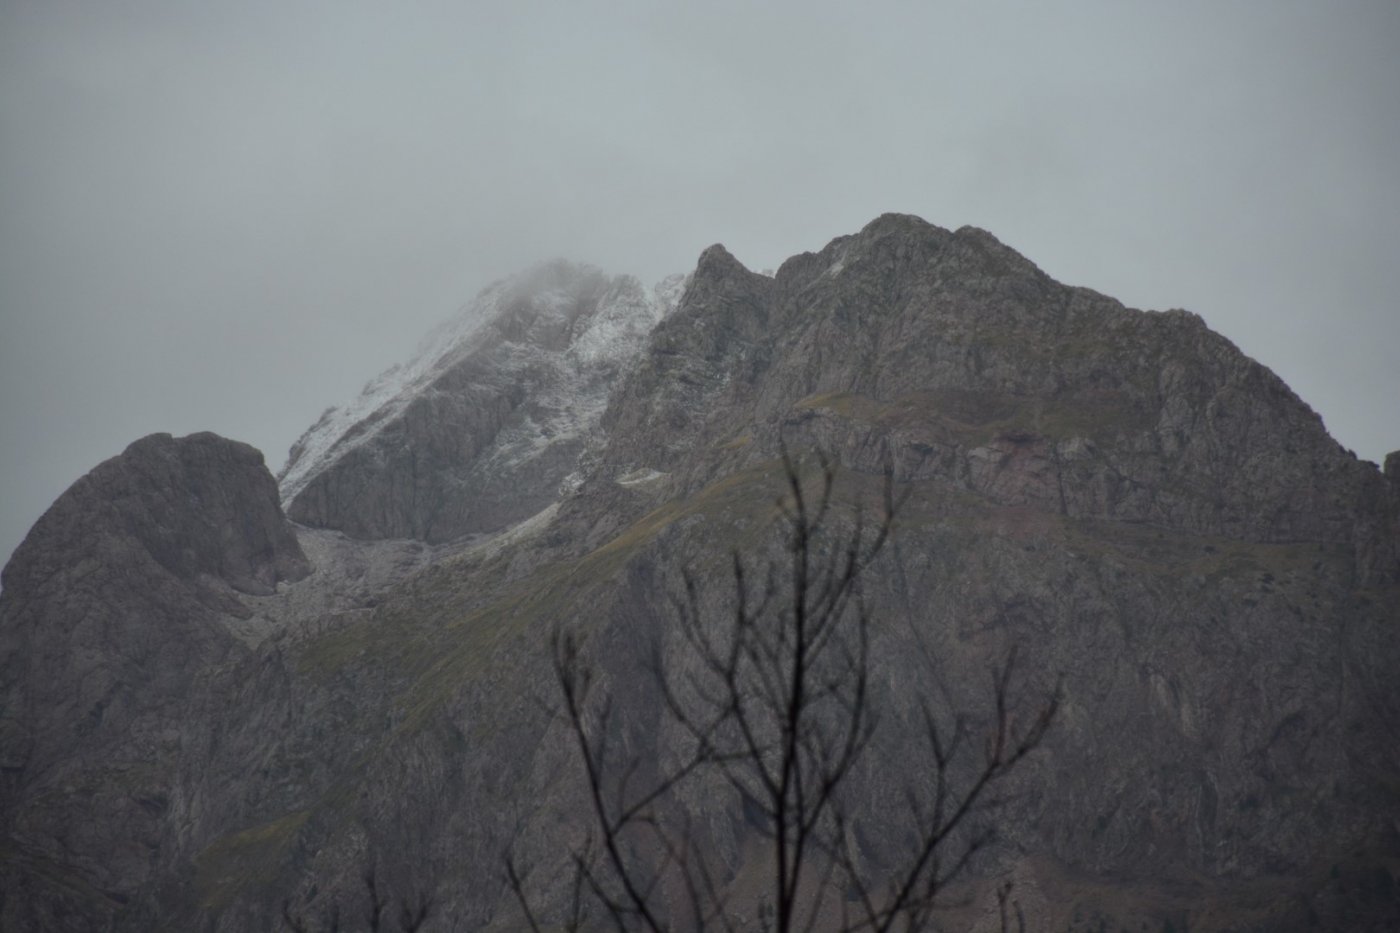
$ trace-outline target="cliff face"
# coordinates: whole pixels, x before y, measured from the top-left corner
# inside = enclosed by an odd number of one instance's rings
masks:
[[[227,441],[147,439],[79,484],[43,519],[7,570],[0,611],[7,704],[6,784],[7,920],[63,930],[101,916],[120,929],[267,929],[287,897],[310,913],[352,903],[369,862],[398,892],[433,891],[443,929],[518,926],[513,898],[498,879],[505,845],[532,866],[545,907],[567,896],[560,848],[583,839],[585,799],[568,734],[545,711],[558,697],[547,645],[560,625],[577,632],[614,707],[617,746],[642,763],[666,760],[676,740],[646,667],[652,654],[686,663],[671,603],[682,567],[695,572],[701,613],[718,620],[730,611],[729,552],[757,560],[771,541],[782,452],[824,451],[836,464],[839,515],[873,502],[888,468],[904,500],[893,545],[867,579],[875,679],[885,718],[861,781],[862,857],[875,866],[901,857],[897,802],[922,764],[906,752],[926,696],[984,722],[987,669],[1018,647],[1026,697],[1063,685],[1063,707],[1047,744],[1019,770],[995,821],[1000,837],[962,893],[981,904],[995,879],[1012,876],[1030,928],[1381,929],[1394,920],[1399,862],[1400,482],[1341,449],[1287,386],[1187,312],[1137,312],[1092,291],[1060,285],[982,230],[945,230],[890,214],[767,277],[750,272],[719,246],[705,250],[676,307],[627,281],[560,265],[486,293],[490,312],[303,438],[281,480],[290,515],[305,524],[290,538],[264,473]],[[698,782],[676,806],[703,835],[727,885],[752,875],[756,829],[722,785]],[[972,910],[956,922],[981,929],[993,916]]]
[[[164,848],[178,836],[183,821],[173,774],[186,704],[204,672],[246,651],[228,627],[250,617],[243,597],[274,593],[279,584],[304,578],[311,570],[278,503],[275,484],[256,449],[209,434],[179,438],[156,434],[138,441],[79,480],[40,519],[6,567],[0,603],[0,678],[4,791],[0,820],[6,831],[4,926],[8,929],[77,929],[121,906],[134,887],[148,879]]]

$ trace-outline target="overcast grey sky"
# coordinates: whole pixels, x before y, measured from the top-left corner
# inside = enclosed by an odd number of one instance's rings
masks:
[[[759,270],[896,209],[947,227],[981,225],[1062,281],[1093,287],[1140,308],[1188,307],[1288,381],[1345,445],[1377,461],[1400,440],[1400,2],[738,3],[75,2],[0,0],[0,560],[59,493],[94,465],[148,432],[212,430],[259,446],[275,472],[292,442],[326,407],[345,401],[489,281],[545,257],[564,256],[652,280],[691,267],[703,247],[718,241]]]

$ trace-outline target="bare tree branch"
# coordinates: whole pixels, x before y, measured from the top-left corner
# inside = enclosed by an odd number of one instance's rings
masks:
[[[579,753],[599,849],[574,852],[576,924],[580,891],[601,904],[617,930],[665,930],[675,923],[695,929],[735,929],[728,912],[731,893],[719,879],[677,792],[689,781],[719,779],[762,815],[772,874],[758,905],[761,929],[815,931],[837,906],[844,930],[927,929],[941,893],[992,837],[972,819],[996,802],[989,791],[1041,744],[1058,708],[1058,693],[1039,704],[1023,723],[1010,696],[1017,667],[1014,649],[991,673],[991,717],[979,747],[969,741],[968,719],[957,713],[938,714],[928,700],[920,700],[923,752],[932,767],[925,778],[910,775],[903,792],[912,843],[897,867],[877,870],[867,867],[856,841],[866,820],[854,776],[868,766],[879,722],[870,680],[874,624],[860,582],[889,541],[900,504],[887,469],[877,518],[858,507],[841,519],[834,464],[818,452],[815,479],[804,478],[803,465],[782,447],[785,493],[777,504],[783,544],[779,555],[764,562],[735,552],[730,561],[731,610],[725,622],[710,617],[703,587],[687,569],[670,601],[684,653],[677,655],[654,642],[647,667],[660,696],[663,717],[683,738],[672,763],[615,760],[609,737],[614,728],[610,695],[594,691],[594,675],[573,635],[558,631],[553,640],[554,670],[563,700],[562,714]],[[532,930],[540,930],[518,867],[507,857],[507,880]]]

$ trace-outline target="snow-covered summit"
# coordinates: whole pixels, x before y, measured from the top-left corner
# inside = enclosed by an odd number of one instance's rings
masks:
[[[602,416],[610,390],[641,351],[654,325],[679,303],[687,277],[672,275],[648,291],[632,276],[610,277],[591,267],[554,260],[490,285],[452,318],[435,328],[421,343],[412,360],[381,373],[349,404],[328,410],[294,445],[278,482],[289,515],[308,524],[338,528],[361,537],[415,537],[443,541],[469,532],[490,530],[519,509],[506,500],[522,488],[542,487],[526,497],[535,512],[544,485],[552,497]]]

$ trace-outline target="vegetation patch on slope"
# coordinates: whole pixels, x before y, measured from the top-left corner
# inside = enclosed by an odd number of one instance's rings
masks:
[[[310,810],[297,811],[270,822],[221,838],[209,846],[195,858],[196,884],[201,906],[218,910],[231,903],[241,891],[253,886],[263,886],[273,882],[283,861],[284,851],[307,820]]]
[[[578,560],[549,566],[509,586],[500,597],[447,626],[434,652],[436,659],[416,680],[404,700],[406,728],[416,728],[461,686],[481,674],[495,650],[509,639],[527,630],[542,631],[568,617],[577,607],[595,605],[628,562],[674,522],[697,515],[733,521],[740,514],[751,516],[776,507],[781,467],[775,461],[733,474],[683,500],[666,503],[641,517],[604,544]]]
[[[840,392],[810,396],[797,402],[795,408],[827,411],[841,418],[887,429],[931,428],[967,446],[979,446],[1006,435],[1026,433],[1057,439],[1084,437],[1100,441],[1148,430],[1156,418],[1142,403],[1121,391],[1102,390],[1057,398],[1025,397],[999,393],[947,389],[910,394],[886,401],[859,394]]]

